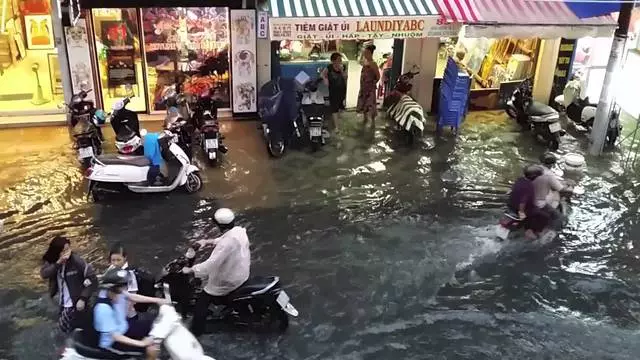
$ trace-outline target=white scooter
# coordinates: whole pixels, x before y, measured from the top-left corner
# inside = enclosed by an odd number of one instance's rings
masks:
[[[149,336],[155,339],[157,344],[162,344],[168,354],[172,360],[216,360],[205,354],[201,345],[195,337],[184,325],[181,320],[181,316],[177,313],[174,307],[169,305],[162,305],[156,318]],[[76,329],[73,334],[72,339],[65,349],[60,360],[100,360],[123,359],[138,359],[144,357],[135,357],[125,355],[119,356],[91,346],[82,343],[82,330]],[[169,285],[163,283],[165,298],[171,302]]]
[[[89,181],[89,192],[95,200],[99,200],[102,192],[118,192],[123,187],[133,192],[140,193],[158,193],[171,191],[182,185],[188,193],[194,193],[200,190],[203,184],[197,167],[191,163],[188,157],[179,145],[177,133],[178,129],[187,122],[181,121],[174,124],[159,137],[160,145],[164,156],[168,152],[173,159],[166,159],[170,169],[169,184],[157,185],[147,183],[147,175],[150,163],[146,157],[142,156],[110,155],[99,156],[94,158],[92,166],[87,170],[86,175]],[[142,129],[140,134],[144,137],[148,131]],[[175,165],[179,165],[179,169],[174,169]]]

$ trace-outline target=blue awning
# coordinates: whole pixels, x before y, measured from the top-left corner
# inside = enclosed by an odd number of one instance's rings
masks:
[[[579,18],[591,18],[605,15],[620,11],[620,7],[621,1],[617,0],[600,0],[597,2],[589,1],[591,2],[586,2],[578,0],[566,0],[565,2],[568,8]]]

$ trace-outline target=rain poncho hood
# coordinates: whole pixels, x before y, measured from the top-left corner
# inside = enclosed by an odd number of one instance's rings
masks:
[[[250,255],[249,242],[245,228],[236,226],[219,237],[215,241],[215,247],[210,256],[207,260],[199,264],[193,266],[194,274],[200,278],[208,278],[203,291],[213,296],[222,296],[226,295],[240,286],[249,278],[251,260]]]
[[[148,158],[152,164],[157,166],[161,165],[162,161],[162,157],[161,152],[160,145],[158,141],[159,137],[159,133],[147,133],[144,137],[144,143],[143,141],[144,151],[144,156]]]

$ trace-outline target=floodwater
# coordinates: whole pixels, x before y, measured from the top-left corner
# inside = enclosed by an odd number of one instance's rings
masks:
[[[204,168],[205,188],[195,196],[179,192],[166,195],[119,198],[96,204],[85,199],[86,186],[68,143],[66,129],[0,130],[0,153],[0,218],[4,219],[4,231],[0,236],[0,359],[54,359],[62,340],[55,336],[55,310],[38,275],[39,259],[54,234],[69,235],[76,250],[103,270],[108,246],[119,240],[126,243],[132,263],[155,270],[185,249],[187,242],[216,234],[211,219],[214,208],[224,205],[238,210],[240,223],[247,227],[252,244],[253,274],[279,274],[300,315],[283,335],[220,333],[206,335],[202,340],[208,354],[219,360],[256,359],[634,359],[640,357],[640,344],[637,340],[640,319],[639,268],[638,179],[622,171],[620,153],[597,159],[587,157],[588,169],[580,183],[587,192],[572,202],[570,223],[558,241],[543,248],[531,248],[517,242],[502,245],[494,241],[493,226],[497,223],[508,188],[526,163],[535,161],[544,149],[520,132],[500,113],[471,113],[457,140],[449,135],[435,141],[436,148],[405,149],[382,123],[373,131],[346,113],[340,135],[320,152],[292,151],[280,160],[269,159],[254,122],[224,123],[229,153],[219,169]],[[579,151],[586,142],[567,136],[559,152]]]

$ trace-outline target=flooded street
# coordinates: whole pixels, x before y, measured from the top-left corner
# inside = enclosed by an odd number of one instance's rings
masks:
[[[64,128],[0,129],[0,156],[0,219],[4,219],[4,232],[0,234],[0,359],[53,359],[61,344],[54,331],[56,311],[39,276],[40,259],[53,235],[69,236],[75,249],[101,270],[106,267],[107,248],[118,240],[126,243],[132,264],[156,270],[185,249],[188,242],[215,235],[212,210],[222,205],[237,210],[241,226],[247,227],[252,247],[252,274],[279,275],[300,315],[285,334],[215,333],[201,339],[208,354],[219,360],[244,359],[336,359],[347,360],[392,359],[639,359],[640,345],[636,338],[640,327],[640,229],[638,213],[639,178],[623,173],[619,152],[587,160],[588,169],[580,183],[587,192],[572,202],[569,224],[556,243],[536,250],[519,243],[496,243],[493,231],[506,201],[505,194],[526,163],[535,161],[545,149],[521,132],[501,113],[470,113],[458,139],[448,136],[435,140],[436,148],[406,149],[380,119],[375,131],[361,125],[352,114],[346,114],[339,136],[319,152],[291,151],[279,160],[270,159],[254,122],[225,122],[222,129],[229,151],[220,168],[209,168],[199,153],[195,157],[205,182],[202,192],[189,196],[182,191],[158,196],[133,195],[96,204],[86,199],[86,185]],[[581,151],[587,141],[566,136],[559,153]],[[114,152],[113,135],[109,128],[104,148]]]

